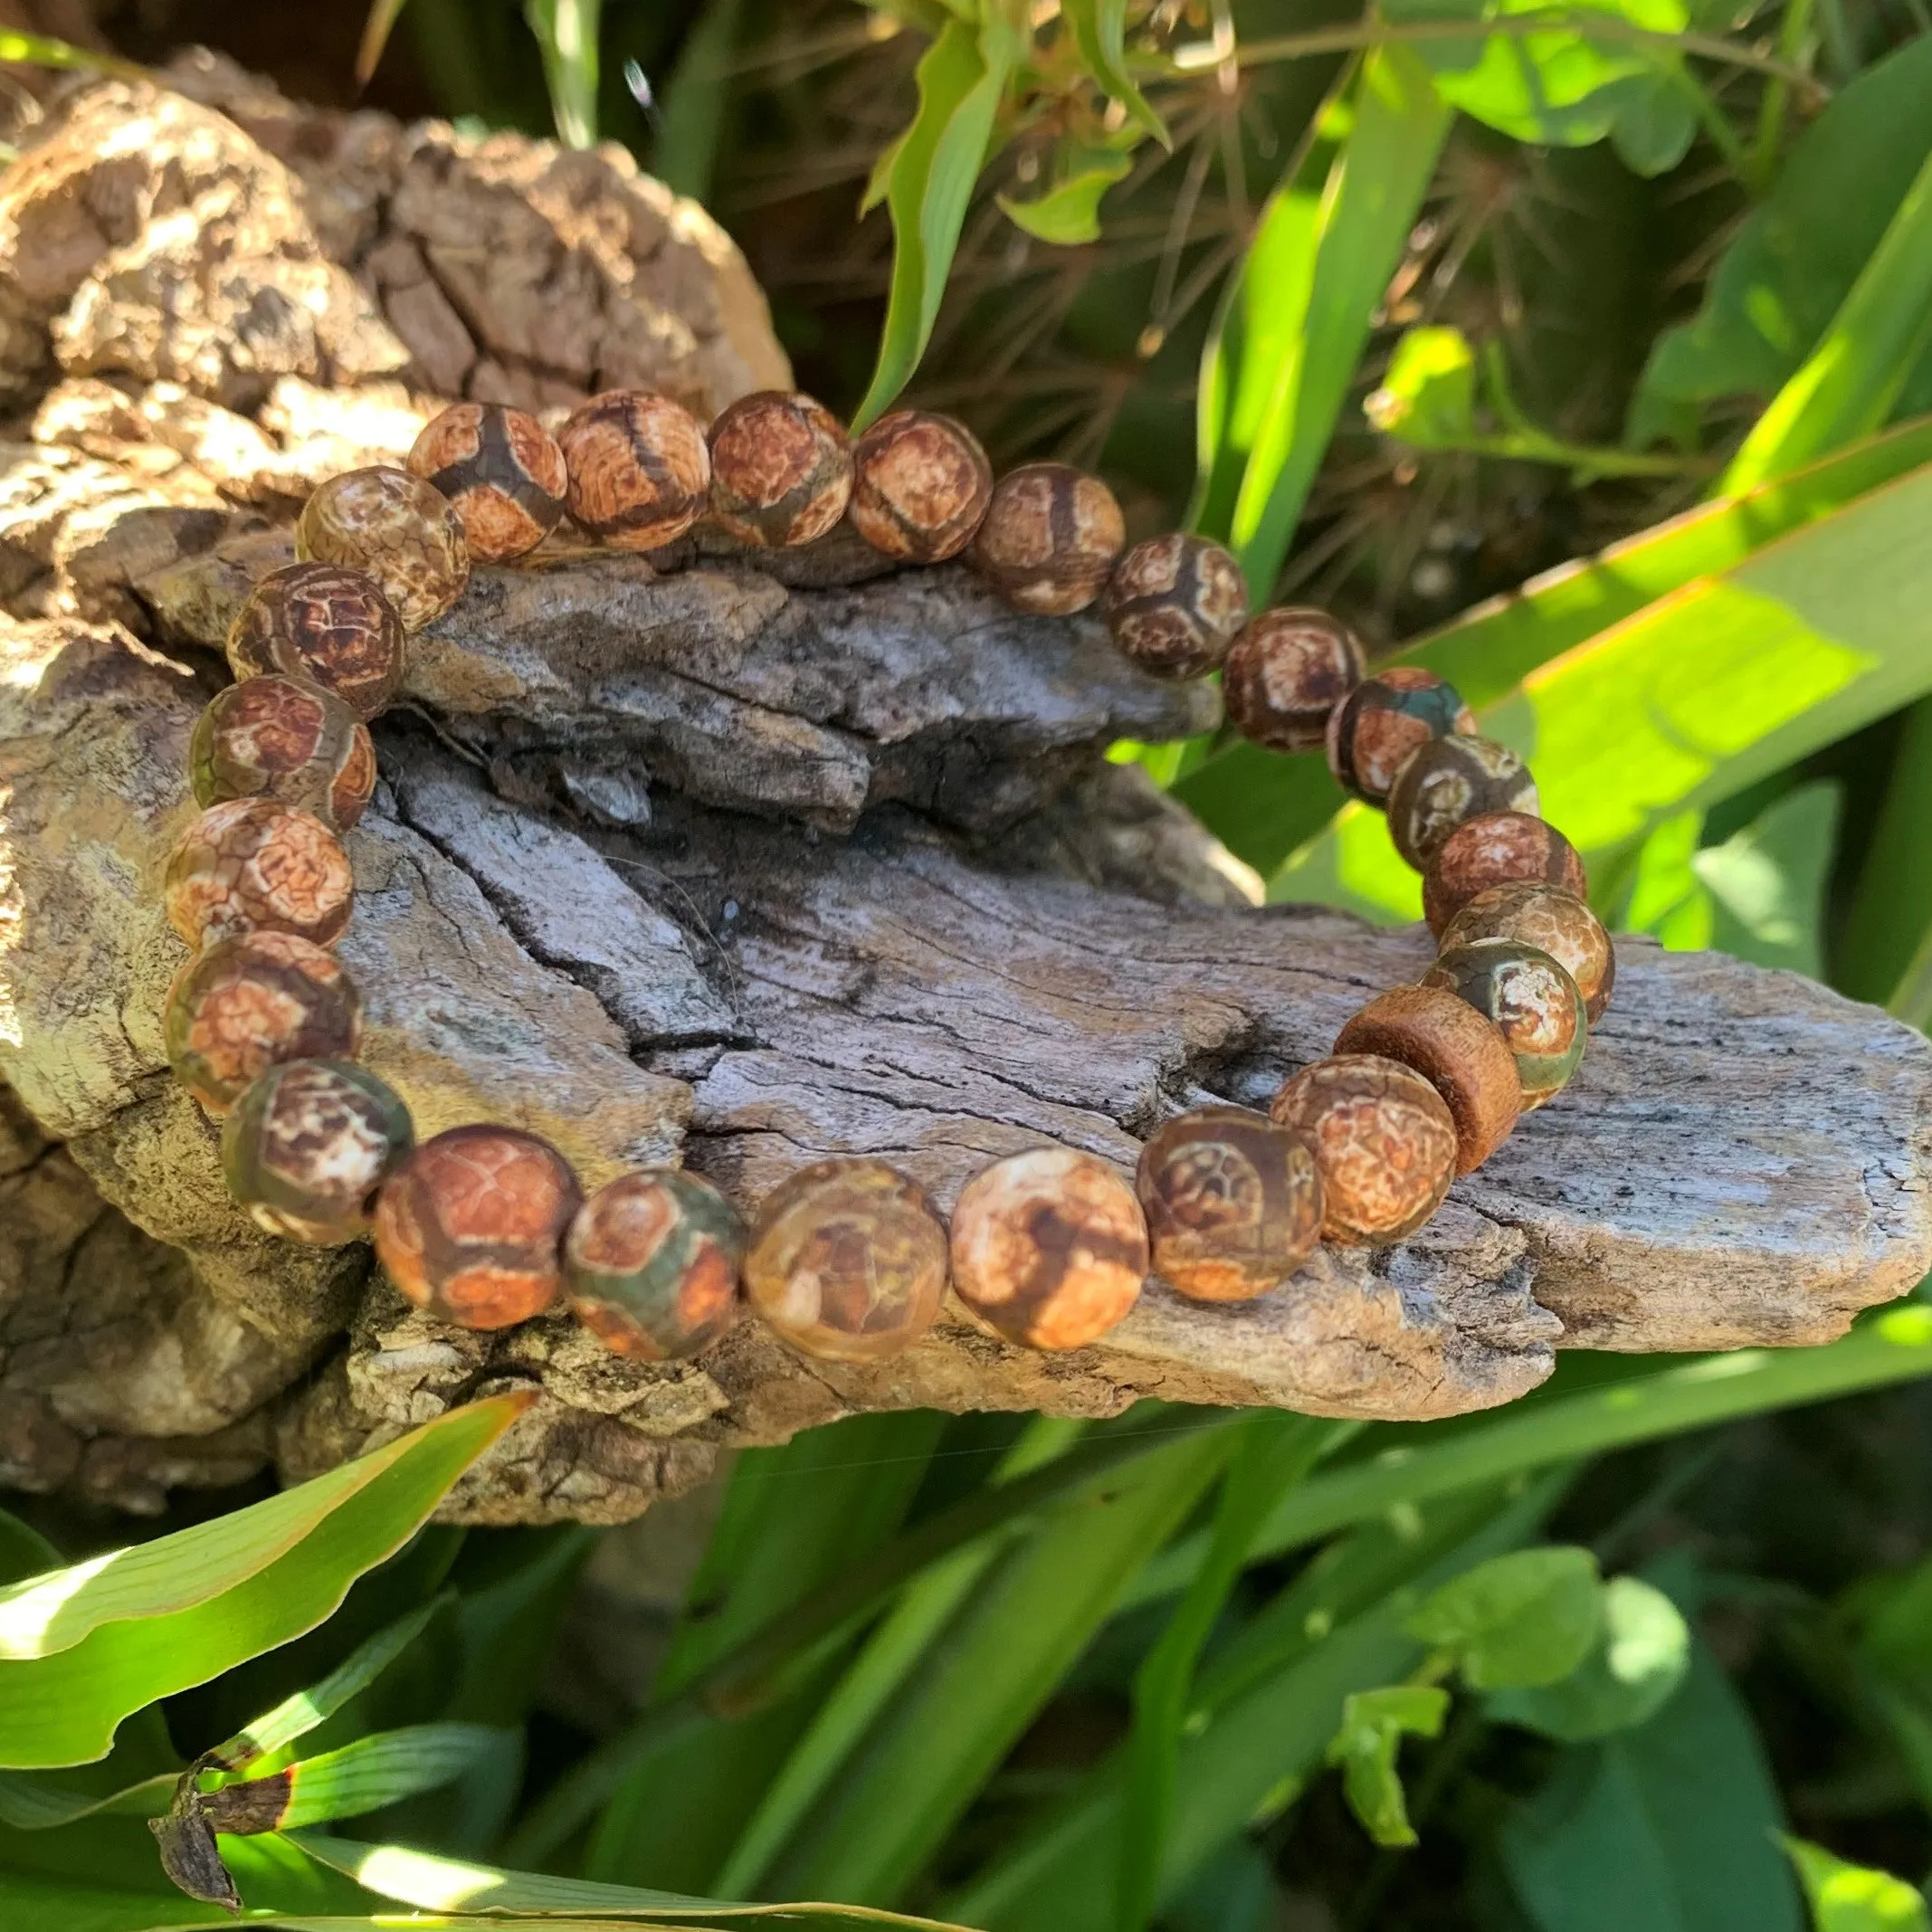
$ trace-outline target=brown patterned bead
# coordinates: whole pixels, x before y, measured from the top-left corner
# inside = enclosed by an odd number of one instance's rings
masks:
[[[1271,1107],[1273,1121],[1311,1137],[1324,1183],[1324,1238],[1347,1245],[1380,1245],[1403,1241],[1423,1225],[1438,1209],[1455,1175],[1458,1141],[1455,1121],[1441,1094],[1423,1076],[1400,1061],[1372,1054],[1350,1054],[1318,1061],[1286,1081]]]
[[[747,1241],[745,1227],[723,1195],[703,1181],[675,1169],[657,1169],[623,1175],[591,1195],[570,1225],[564,1247],[566,1291],[574,1313],[611,1351],[632,1359],[655,1362],[687,1357],[703,1350],[730,1328],[738,1312],[738,1273]]]
[[[443,410],[424,427],[405,458],[408,471],[433,487],[451,505],[462,523],[471,558],[486,562],[504,562],[534,549],[556,527],[563,515],[566,485],[566,464],[559,447],[536,418],[521,411],[497,404],[460,403]]]
[[[1330,714],[1364,677],[1364,657],[1359,641],[1341,621],[1320,610],[1295,607],[1263,610],[1234,639],[1223,664],[1223,690],[1228,721],[1245,737],[1269,749],[1288,752],[1309,751],[1323,744]]]
[[[175,976],[164,1004],[164,1041],[175,1076],[211,1115],[221,1116],[270,1068],[299,1059],[352,1057],[359,1048],[362,1031],[362,1003],[348,976],[332,954],[305,939],[280,932],[262,932],[221,940],[195,956]]]
[[[562,1156],[541,1138],[512,1128],[477,1124],[444,1131],[417,1147],[399,1165],[380,1192],[373,1221],[377,1256],[394,1286],[414,1305],[463,1328],[484,1330],[504,1328],[534,1317],[550,1306],[561,1287],[561,1242],[583,1199],[576,1177]]]
[[[404,469],[381,464],[342,473],[321,484],[306,503],[294,530],[297,557],[359,569],[376,580],[409,633],[421,630],[455,604],[467,583],[470,557],[463,525],[452,505],[431,485]]]
[[[1394,666],[1363,680],[1330,713],[1325,734],[1329,769],[1345,790],[1371,804],[1383,804],[1405,762],[1423,745],[1451,733],[1473,733],[1475,718],[1455,690],[1434,673],[1418,667]]]
[[[1104,482],[1061,462],[1035,462],[1020,465],[995,482],[987,512],[974,540],[971,556],[975,566],[1016,609],[1038,614],[1070,614],[1085,608],[1099,594],[1125,543],[1125,523],[1117,501]]]
[[[367,728],[338,698],[304,679],[269,675],[251,678],[218,692],[198,719],[190,747],[190,776],[195,797],[205,806],[246,797],[265,797],[311,813],[335,832],[346,831],[357,821],[373,794],[378,766]]]
[[[843,428],[823,406],[807,395],[765,390],[739,398],[716,418],[709,432],[711,512],[721,527],[748,544],[769,547],[801,546],[826,535],[844,515],[852,490],[854,459]]]
[[[914,563],[930,564],[954,557],[970,543],[987,510],[993,487],[992,470],[982,446],[965,425],[947,416],[908,409],[884,414],[860,437],[853,448],[854,476],[848,515],[864,541],[883,554]]]
[[[1515,1059],[1525,1112],[1542,1106],[1564,1088],[1581,1061],[1588,1032],[1583,997],[1567,968],[1538,948],[1514,941],[1491,940],[1446,952],[1424,976],[1421,985],[1451,991],[1492,1023]]]
[[[1522,758],[1510,748],[1478,736],[1451,735],[1422,746],[1403,766],[1388,795],[1385,810],[1391,836],[1399,852],[1411,865],[1423,870],[1452,833],[1474,816],[1503,811],[1534,814],[1539,803],[1535,781]]]
[[[354,879],[341,842],[318,817],[267,799],[243,799],[214,805],[186,829],[169,859],[164,880],[164,904],[171,926],[191,947],[251,931],[286,932],[326,947],[341,935],[352,909]]]
[[[1135,1188],[1148,1227],[1153,1271],[1185,1296],[1206,1301],[1243,1301],[1280,1285],[1307,1260],[1319,1242],[1324,1212],[1323,1186],[1311,1140],[1244,1108],[1214,1105],[1187,1111],[1165,1123],[1142,1148]]]
[[[1239,564],[1223,547],[1191,534],[1169,533],[1137,543],[1116,563],[1103,595],[1102,609],[1118,648],[1143,670],[1157,677],[1180,680],[1200,676],[1220,665],[1248,614],[1247,589]]]
[[[321,561],[284,566],[256,584],[232,623],[225,644],[229,665],[239,681],[271,673],[307,679],[331,692],[365,722],[374,718],[395,699],[404,671],[405,639],[400,617],[376,581],[362,570]]]
[[[318,1245],[337,1245],[366,1232],[378,1191],[392,1170],[410,1151],[414,1135],[407,1109],[391,1088],[364,1069],[343,1060],[302,1060],[273,1068],[253,1082],[227,1118],[221,1138],[223,1168],[233,1196],[266,1232]]]
[[[648,550],[670,544],[693,528],[708,509],[712,471],[703,427],[690,412],[670,398],[647,392],[611,389],[590,398],[570,416],[557,434],[568,474],[567,501],[572,518],[585,530],[622,549]]]
[[[753,1225],[744,1266],[744,1284],[752,1308],[783,1339],[805,1355],[840,1361],[869,1361],[901,1353],[925,1335],[937,1314],[947,1282],[947,1231],[922,1189],[913,1180],[875,1159],[846,1158],[819,1162],[791,1175],[768,1195]]]
[[[1536,947],[1556,958],[1572,975],[1585,1000],[1587,1017],[1594,1026],[1610,1004],[1615,976],[1614,950],[1606,930],[1580,897],[1561,888],[1535,881],[1520,881],[1496,886],[1480,892],[1461,907],[1440,936],[1442,952],[1494,939],[1514,940]]]
[[[1007,1339],[1047,1351],[1074,1348],[1094,1342],[1125,1318],[1137,1299],[1151,1261],[1147,1224],[1133,1189],[1111,1166],[1090,1156],[1065,1147],[1042,1147],[1010,1156],[983,1170],[962,1190],[952,1216],[951,1248],[955,1290],[971,1310]]]
[[[1454,915],[1473,897],[1495,885],[1522,881],[1554,884],[1581,898],[1587,897],[1587,880],[1583,861],[1565,835],[1542,819],[1527,813],[1511,811],[1481,814],[1460,824],[1437,850],[1423,877],[1423,910],[1432,932],[1440,936]]]
[[[1521,1109],[1521,1091],[1514,1058],[1496,1027],[1465,1001],[1442,987],[1424,985],[1397,987],[1376,997],[1348,1021],[1336,1040],[1335,1055],[1374,1055],[1403,1062],[1428,1079],[1447,1103],[1458,1134],[1457,1172],[1469,1174],[1488,1158],[1508,1135]]]

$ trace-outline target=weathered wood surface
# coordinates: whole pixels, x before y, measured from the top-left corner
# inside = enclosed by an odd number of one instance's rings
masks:
[[[380,385],[303,390],[304,426],[227,401],[225,365],[186,384],[127,367],[40,388],[0,471],[0,1477],[147,1507],[172,1482],[232,1480],[269,1453],[300,1475],[489,1388],[535,1382],[546,1397],[452,1502],[464,1520],[619,1519],[701,1477],[719,1445],[766,1441],[854,1409],[914,1404],[1106,1414],[1143,1395],[1391,1418],[1444,1415],[1510,1400],[1547,1375],[1556,1346],[1666,1349],[1816,1341],[1917,1280],[1932,1259],[1926,1185],[1932,1051],[1918,1034],[1800,979],[1624,941],[1616,1000],[1571,1091],[1528,1120],[1417,1240],[1384,1252],[1326,1252],[1285,1290],[1240,1309],[1191,1306],[1159,1285],[1102,1346],[1053,1357],[1008,1348],[950,1309],[930,1339],[897,1362],[858,1367],[802,1362],[748,1323],[696,1363],[656,1370],[618,1363],[563,1317],[481,1337],[426,1320],[373,1277],[363,1248],[319,1253],[260,1236],[224,1199],[212,1129],[165,1072],[158,1003],[181,953],[159,914],[159,865],[192,807],[182,770],[188,730],[223,671],[211,647],[250,579],[285,554],[286,480],[338,452],[405,441],[423,404]],[[352,843],[359,904],[342,951],[370,1004],[369,1062],[404,1092],[424,1132],[482,1116],[520,1122],[557,1140],[593,1184],[630,1162],[681,1157],[748,1205],[789,1169],[825,1154],[865,1150],[904,1164],[947,1205],[979,1163],[1049,1137],[1131,1165],[1139,1138],[1174,1110],[1211,1097],[1262,1104],[1371,992],[1420,973],[1427,937],[1249,899],[1253,882],[1171,804],[1100,756],[1115,736],[1178,736],[1213,722],[1211,691],[1152,684],[1114,654],[1097,623],[1015,617],[957,568],[892,575],[837,538],[772,572],[708,538],[652,563],[562,553],[537,568],[489,572],[414,650],[407,706],[377,728],[386,784]],[[386,215],[343,259],[367,278]],[[72,338],[43,297],[44,358]],[[81,123],[102,139],[127,104]],[[213,134],[184,105],[167,124]]]

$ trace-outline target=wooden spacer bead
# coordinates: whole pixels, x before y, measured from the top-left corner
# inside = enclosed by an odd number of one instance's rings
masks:
[[[1580,1064],[1588,1035],[1584,999],[1572,976],[1557,960],[1539,949],[1516,941],[1491,940],[1444,952],[1420,984],[1451,991],[1492,1023],[1515,1059],[1525,1113],[1543,1105],[1563,1089]]]
[[[1444,1099],[1426,1078],[1398,1061],[1373,1054],[1349,1054],[1318,1061],[1285,1081],[1271,1105],[1271,1117],[1277,1124],[1305,1134],[1312,1140],[1324,1185],[1324,1239],[1345,1245],[1383,1245],[1406,1239],[1435,1213],[1455,1175],[1458,1142],[1455,1122]]]
[[[952,1216],[951,1248],[955,1290],[972,1312],[1006,1339],[1044,1351],[1075,1348],[1096,1341],[1126,1317],[1137,1299],[1150,1263],[1147,1227],[1133,1189],[1112,1166],[1094,1156],[1066,1147],[1042,1147],[1008,1157],[983,1170],[962,1190]]]
[[[1539,801],[1533,777],[1520,756],[1508,747],[1480,737],[1456,734],[1438,738],[1420,747],[1403,766],[1387,797],[1386,814],[1391,837],[1401,855],[1414,868],[1423,870],[1452,833],[1475,815],[1506,811],[1533,815]]]
[[[1587,898],[1587,879],[1583,861],[1566,836],[1541,818],[1524,812],[1506,811],[1474,815],[1451,832],[1431,861],[1423,881],[1423,912],[1432,931],[1439,937],[1455,914],[1480,892],[1504,883],[1537,882],[1556,885],[1581,898]]]
[[[1492,1154],[1511,1131],[1521,1108],[1521,1090],[1514,1057],[1494,1024],[1455,994],[1439,985],[1397,986],[1376,997],[1348,1021],[1336,1039],[1335,1054],[1372,1054],[1401,1061],[1426,1078],[1444,1099],[1456,1126],[1458,1173],[1470,1173]]]
[[[1223,667],[1223,691],[1228,721],[1245,737],[1266,748],[1284,752],[1304,752],[1322,746],[1333,709],[1364,678],[1364,659],[1360,643],[1348,627],[1327,613],[1309,607],[1267,609],[1254,616],[1234,639]]]

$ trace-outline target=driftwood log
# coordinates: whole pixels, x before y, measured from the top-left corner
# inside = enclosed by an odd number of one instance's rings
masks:
[[[287,557],[292,509],[320,475],[404,448],[438,397],[458,393],[555,407],[610,382],[671,387],[705,409],[785,375],[756,290],[727,239],[616,157],[297,110],[206,57],[184,64],[180,93],[92,84],[56,98],[0,185],[0,380],[17,414],[0,461],[0,1481],[154,1508],[170,1485],[313,1471],[480,1392],[535,1383],[544,1398],[450,1501],[454,1520],[623,1519],[704,1476],[719,1446],[764,1442],[855,1410],[923,1404],[1109,1414],[1143,1395],[1400,1420],[1505,1403],[1547,1375],[1558,1346],[1660,1350],[1822,1341],[1932,1263],[1926,1180],[1932,1052],[1917,1033],[1795,977],[1625,940],[1615,1002],[1571,1091],[1529,1119],[1416,1240],[1383,1252],[1325,1252],[1284,1290],[1243,1308],[1188,1305],[1158,1283],[1102,1346],[1050,1357],[1005,1347],[953,1312],[908,1356],[862,1368],[801,1361],[748,1323],[693,1364],[654,1369],[616,1361],[565,1317],[483,1337],[414,1312],[373,1272],[366,1248],[309,1251],[259,1235],[224,1198],[211,1128],[167,1075],[158,1004],[181,954],[158,909],[161,860],[191,814],[183,758],[230,614],[254,577]],[[859,1150],[903,1163],[947,1205],[977,1165],[1048,1137],[1131,1165],[1138,1139],[1175,1109],[1213,1097],[1261,1105],[1370,992],[1419,974],[1428,940],[1316,909],[1258,906],[1253,879],[1105,747],[1211,727],[1214,693],[1152,683],[1119,660],[1096,621],[1016,617],[958,567],[892,574],[849,538],[758,562],[703,534],[676,555],[618,559],[555,542],[527,567],[480,571],[462,604],[415,643],[405,705],[377,727],[385,785],[350,842],[360,891],[343,954],[369,1003],[368,1062],[406,1096],[423,1131],[492,1117],[551,1137],[594,1185],[628,1164],[680,1158],[747,1205],[803,1161]]]

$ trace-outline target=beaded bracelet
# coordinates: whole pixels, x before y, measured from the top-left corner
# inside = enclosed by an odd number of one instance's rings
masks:
[[[1529,1110],[1564,1088],[1610,995],[1615,960],[1573,847],[1538,816],[1536,786],[1516,754],[1480,736],[1454,689],[1427,671],[1398,666],[1367,676],[1357,639],[1322,611],[1272,608],[1251,618],[1240,566],[1222,546],[1176,532],[1126,547],[1122,513],[1104,482],[1057,462],[1029,462],[996,481],[973,434],[951,418],[902,409],[855,441],[810,397],[769,391],[743,397],[705,428],[670,398],[621,390],[591,397],[551,436],[532,415],[496,404],[458,404],[426,425],[403,467],[372,466],[324,482],[300,515],[295,561],[256,584],[231,626],[226,652],[237,681],[210,702],[193,734],[190,779],[202,812],[173,849],[164,886],[168,920],[195,953],[168,990],[164,1033],[174,1073],[221,1128],[223,1170],[234,1198],[269,1232],[325,1245],[372,1235],[386,1276],[411,1302],[458,1325],[492,1330],[539,1315],[560,1297],[612,1351],[648,1362],[692,1356],[722,1336],[746,1303],[803,1354],[856,1362],[905,1350],[933,1324],[948,1284],[977,1321],[1023,1347],[1063,1350],[1095,1341],[1127,1316],[1151,1271],[1187,1298],[1242,1301],[1283,1284],[1322,1242],[1383,1245],[1410,1237]],[[610,547],[660,554],[706,517],[752,548],[808,544],[846,518],[866,544],[902,565],[962,556],[1015,609],[1069,615],[1098,601],[1118,648],[1156,678],[1222,677],[1229,723],[1266,748],[1325,751],[1345,789],[1385,809],[1396,848],[1418,869],[1439,957],[1420,983],[1383,993],[1347,1023],[1330,1056],[1288,1079],[1266,1115],[1220,1104],[1178,1114],[1146,1142],[1133,1183],[1092,1155],[1050,1145],[995,1162],[967,1182],[947,1224],[914,1180],[875,1159],[831,1158],[790,1175],[746,1225],[716,1188],[676,1168],[627,1173],[586,1197],[560,1153],[523,1130],[475,1123],[416,1144],[405,1103],[356,1061],[363,1023],[357,991],[329,949],[349,919],[354,881],[341,838],[370,801],[378,770],[368,725],[401,689],[406,641],[462,595],[472,558],[504,565],[532,553],[567,517]]]

